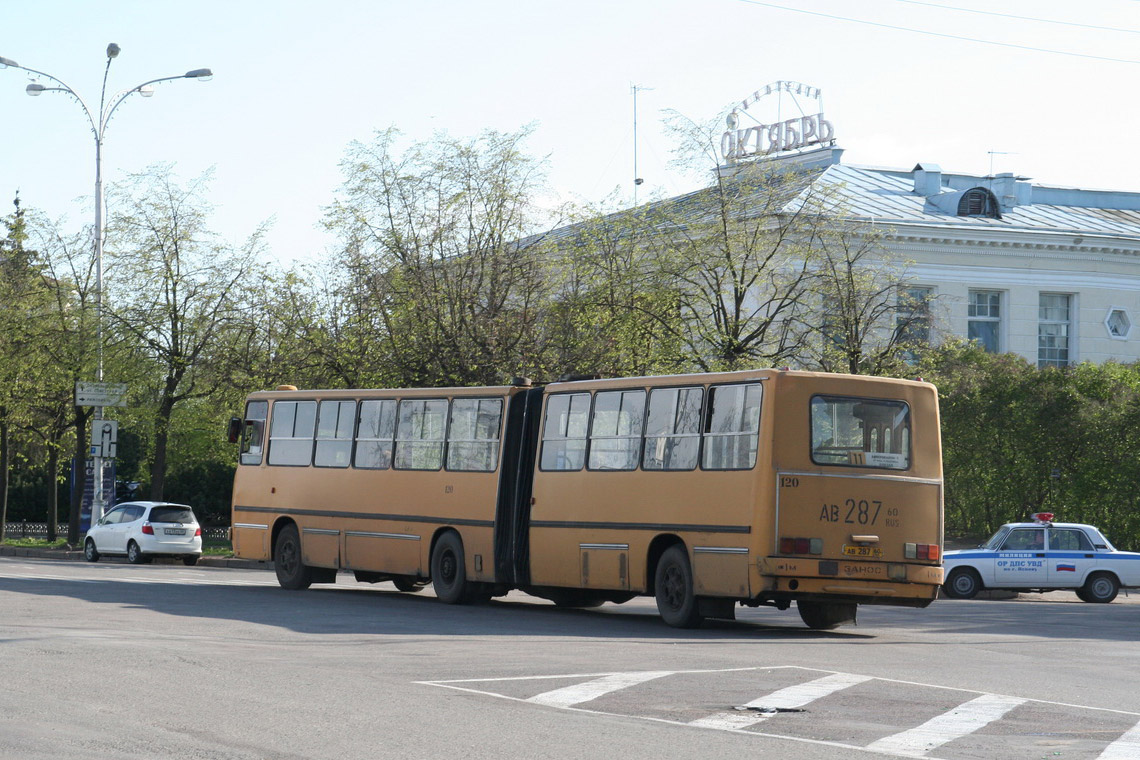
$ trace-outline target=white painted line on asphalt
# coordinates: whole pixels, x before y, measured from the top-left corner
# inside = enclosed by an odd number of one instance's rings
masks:
[[[975,732],[1006,715],[1010,710],[1029,701],[1025,699],[987,694],[963,704],[916,727],[884,738],[867,745],[868,750],[887,752],[910,757],[924,757],[933,750],[951,741]]]
[[[855,685],[871,680],[871,677],[852,674],[838,673],[804,683],[782,689],[747,703],[744,707],[763,707],[793,709],[802,707],[816,700]],[[718,713],[692,721],[687,725],[725,730],[741,730],[760,723],[778,713],[766,714],[751,710]]]
[[[612,692],[640,684],[652,680],[672,675],[675,671],[651,671],[645,672],[617,673],[590,681],[546,692],[529,698],[524,701],[547,706],[565,708],[593,700]]]
[[[1134,760],[1140,756],[1140,722],[1111,744],[1098,756],[1097,760]]]

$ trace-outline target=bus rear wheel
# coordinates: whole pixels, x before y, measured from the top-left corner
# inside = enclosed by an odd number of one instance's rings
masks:
[[[412,593],[418,592],[426,585],[410,577],[402,576],[391,579],[392,583],[398,591]]]
[[[295,525],[290,524],[283,527],[278,536],[275,544],[274,559],[274,565],[277,578],[281,587],[292,590],[300,590],[308,588],[313,583],[312,569],[303,563],[299,534]]]
[[[430,563],[431,579],[437,598],[446,604],[461,604],[469,601],[470,591],[466,577],[464,549],[461,538],[456,533],[449,531],[440,536],[433,550]]]
[[[700,626],[703,621],[693,587],[693,577],[687,553],[682,545],[674,545],[665,551],[658,562],[655,574],[655,594],[657,606],[662,619],[670,626],[680,628],[695,628]]]
[[[820,602],[797,600],[797,607],[802,620],[810,628],[814,630],[832,630],[842,625],[856,622],[857,610],[857,604],[853,603],[827,602]]]

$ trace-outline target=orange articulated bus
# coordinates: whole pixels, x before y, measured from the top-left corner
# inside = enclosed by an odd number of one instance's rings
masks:
[[[516,588],[564,606],[586,606],[654,595],[662,619],[676,627],[696,627],[705,618],[733,618],[736,605],[796,607],[807,626],[824,629],[854,621],[859,603],[925,607],[936,597],[941,581],[943,487],[936,389],[924,382],[782,370],[756,370],[725,373],[592,380],[471,388],[306,391],[289,388],[249,395],[244,416],[231,424],[231,439],[242,443],[233,492],[232,538],[235,557],[273,561],[280,584],[293,590],[333,581],[342,569],[364,582],[392,581],[403,592],[431,583],[438,598],[446,603],[478,603]]]

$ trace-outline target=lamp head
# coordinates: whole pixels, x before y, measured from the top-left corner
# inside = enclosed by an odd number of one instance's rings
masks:
[[[184,78],[192,78],[197,79],[200,81],[209,81],[213,76],[212,70],[208,68],[201,68],[199,69],[192,70],[184,74]]]
[[[152,97],[155,92],[154,87],[147,85],[138,88],[137,92],[143,97]]]
[[[115,43],[110,43],[107,48],[106,54],[108,59],[112,59],[117,57],[120,52],[120,46]]]
[[[41,84],[37,82],[31,82],[26,87],[26,93],[30,96],[39,96],[46,88]]]
[[[5,58],[0,55],[0,69],[10,67],[19,68],[18,63],[13,60]]]

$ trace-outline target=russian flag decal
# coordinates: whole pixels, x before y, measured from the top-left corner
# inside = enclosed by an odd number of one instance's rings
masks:
[[[1060,572],[1076,572],[1076,568],[1075,565],[1067,564],[1058,564],[1055,569]]]

